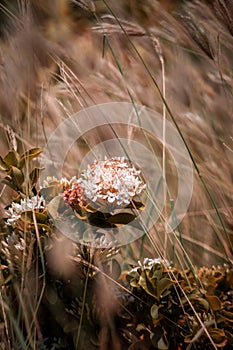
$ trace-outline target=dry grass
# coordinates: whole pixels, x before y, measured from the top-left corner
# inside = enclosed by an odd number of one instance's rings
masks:
[[[1,0],[2,19],[0,46],[0,143],[1,155],[6,154],[15,138],[19,153],[30,147],[44,147],[49,136],[62,121],[85,107],[107,102],[127,101],[146,106],[160,113],[177,125],[185,140],[194,162],[195,176],[191,203],[187,214],[171,240],[167,240],[161,220],[145,239],[122,248],[120,262],[134,263],[145,256],[156,257],[155,246],[161,251],[161,255],[173,260],[175,264],[190,267],[187,256],[193,265],[206,266],[227,262],[232,264],[233,226],[233,184],[233,142],[232,138],[233,106],[232,56],[233,50],[233,8],[230,0],[194,1],[116,1],[69,1],[61,0],[48,5],[44,0],[27,2],[22,0],[10,4]],[[22,300],[22,314],[29,315],[23,321],[31,348],[35,339],[35,333],[40,336],[40,326],[32,310],[36,308],[32,297],[24,295],[29,302],[26,311]],[[78,140],[69,153],[64,171],[66,176],[71,176],[83,157],[89,149],[83,140]],[[10,203],[15,193],[0,184],[0,214],[4,217],[4,207]],[[85,137],[91,147],[108,137],[104,129],[91,132]],[[175,170],[168,162],[166,169],[172,196],[176,196],[176,184]],[[43,291],[43,285],[33,291],[37,301]],[[63,315],[64,306],[56,304],[60,311],[60,323],[64,323]],[[59,244],[49,262],[62,253]],[[165,153],[159,145],[155,142],[161,161]],[[129,135],[127,127],[123,126],[118,134]],[[29,284],[39,271],[33,271],[33,276],[26,276]],[[137,139],[137,130],[130,130],[131,137]],[[22,291],[14,290],[20,300]],[[169,196],[166,211],[171,209]],[[51,302],[49,313],[55,313]],[[34,334],[31,328],[32,323],[37,328]],[[52,288],[49,292],[49,299],[53,297]],[[25,285],[26,294],[31,285]],[[116,339],[116,349],[121,348]],[[67,242],[67,252],[71,248]],[[102,338],[106,337],[103,330]]]

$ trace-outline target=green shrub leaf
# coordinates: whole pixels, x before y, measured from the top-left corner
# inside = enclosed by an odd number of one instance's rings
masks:
[[[117,224],[122,225],[128,224],[130,222],[134,219],[135,219],[135,215],[127,213],[121,213],[114,215],[109,218],[108,221],[109,223],[117,225]]]
[[[2,171],[6,171],[10,169],[10,167],[4,160],[0,155],[0,170]]]
[[[167,278],[164,278],[160,279],[157,283],[157,297],[160,298],[164,291],[168,289],[173,285],[173,281]]]
[[[26,165],[25,164],[35,158],[43,152],[43,149],[41,148],[34,148],[27,150],[21,157],[19,163],[19,168],[23,169],[22,168]]]
[[[14,166],[12,166],[8,173],[8,174],[11,178],[13,183],[15,184],[18,189],[20,189],[22,184],[24,181],[24,176],[21,170]]]
[[[158,316],[159,306],[157,304],[153,304],[155,305],[152,305],[150,312],[152,319],[157,320],[158,320]]]
[[[216,329],[211,329],[210,328],[209,333],[214,342],[216,346],[216,347],[221,348],[226,346],[228,341],[224,331],[220,329],[214,328]]]
[[[33,169],[29,175],[30,181],[30,185],[33,187],[38,181],[40,173],[43,169],[44,168],[37,168],[37,167]]]
[[[213,295],[206,295],[206,298],[209,303],[210,307],[213,311],[217,311],[221,309],[222,308],[222,304],[220,300],[217,296]]]
[[[12,166],[18,167],[19,161],[20,161],[20,157],[18,153],[14,150],[10,150],[4,158],[4,161],[7,165],[11,167]]]

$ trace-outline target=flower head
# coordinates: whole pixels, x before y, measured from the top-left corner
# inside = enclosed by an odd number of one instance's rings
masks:
[[[116,206],[120,206],[129,204],[133,198],[135,196],[140,194],[146,186],[143,181],[139,178],[140,170],[138,170],[122,157],[114,157],[116,158],[106,159],[103,161],[95,161],[92,165],[87,167],[87,170],[83,172],[81,178],[78,179],[79,184],[83,189],[85,196],[93,202],[105,201],[108,204]]]
[[[83,188],[81,187],[79,183],[75,182],[77,183],[70,184],[72,185],[66,187],[66,189],[63,193],[64,198],[67,203],[73,208],[71,209],[77,209],[85,205],[85,200]]]
[[[6,212],[6,215],[8,215],[7,224],[12,226],[21,218],[21,214],[26,211],[31,211],[37,209],[44,209],[44,198],[41,196],[36,195],[30,198],[28,197],[21,199],[20,203],[17,203],[13,202]]]

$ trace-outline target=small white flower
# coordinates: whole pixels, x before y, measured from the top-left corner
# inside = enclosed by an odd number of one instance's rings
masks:
[[[43,181],[43,185],[42,188],[48,187],[55,182],[58,182],[59,181],[56,177],[52,176],[53,177],[49,176]]]
[[[84,171],[78,181],[81,187],[83,188],[85,196],[93,202],[97,202],[99,200],[105,200],[107,203],[119,206],[129,204],[133,197],[141,193],[146,186],[143,181],[139,178],[140,170],[138,170],[122,157],[114,157],[116,158],[106,159],[103,161],[96,161]]]
[[[78,181],[76,177],[77,176],[73,176],[69,181],[66,177],[64,177],[59,180],[56,177],[52,176],[53,177],[49,176],[43,181],[43,185],[42,188],[49,187],[53,185],[56,183],[62,185],[63,189],[67,188],[67,187],[72,185]]]
[[[69,180],[65,177],[61,178],[60,183],[62,185],[64,189],[73,185],[74,184],[76,184],[78,179],[77,180],[76,176],[74,176]]]
[[[7,221],[7,225],[9,225],[13,226],[20,218],[22,213],[28,210],[41,209],[45,208],[44,207],[44,198],[41,196],[36,195],[30,198],[28,197],[21,199],[20,203],[15,203],[13,202],[6,212],[6,213],[9,217]]]
[[[22,238],[20,238],[18,242],[18,243],[15,244],[15,248],[22,251],[25,250],[26,246],[26,243],[24,239]]]
[[[154,264],[159,264],[163,265],[167,267],[170,267],[170,264],[168,260],[159,258],[152,259],[150,258],[144,258],[144,260],[142,264],[139,260],[138,262],[139,266],[152,268]]]

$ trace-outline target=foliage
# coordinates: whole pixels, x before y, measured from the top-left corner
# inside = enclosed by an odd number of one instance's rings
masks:
[[[218,348],[230,349],[232,346],[232,318],[233,314],[232,303],[233,270],[226,266],[221,266],[209,268],[201,268],[196,270],[196,277],[189,271],[181,271],[168,265],[168,262],[149,259],[145,259],[144,264],[133,269],[127,273],[127,280],[134,295],[141,299],[141,303],[137,302],[133,313],[134,317],[133,322],[136,331],[140,334],[142,339],[138,341],[142,349],[154,348],[159,349],[190,349],[192,345],[196,349],[213,349],[213,344]],[[129,349],[137,349],[136,344]]]

